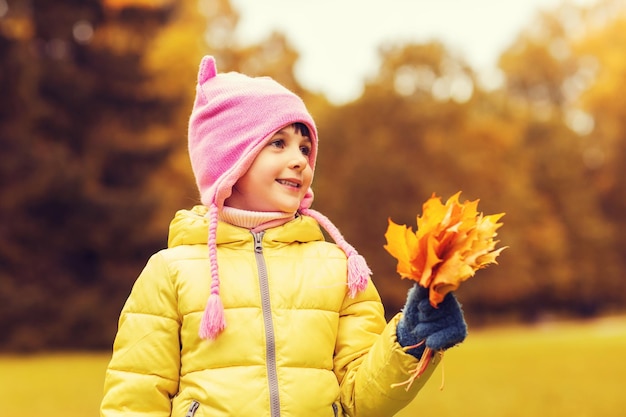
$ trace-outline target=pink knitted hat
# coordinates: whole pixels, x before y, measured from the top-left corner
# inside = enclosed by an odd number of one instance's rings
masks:
[[[200,337],[214,339],[225,327],[224,309],[219,294],[219,280],[216,241],[218,215],[237,180],[245,174],[257,156],[274,133],[285,126],[298,122],[308,125],[312,146],[309,158],[310,165],[314,170],[318,145],[317,132],[314,121],[299,97],[269,77],[251,77],[235,72],[218,74],[214,58],[206,55],[200,63],[195,101],[190,118],[188,136],[189,153],[192,167],[203,204],[208,207],[209,230],[208,243],[211,272],[211,292],[203,316],[199,333]],[[351,296],[366,288],[371,272],[363,258],[345,240],[337,228],[322,214],[309,208],[313,200],[313,193],[310,188],[299,207],[300,213],[313,217],[323,227],[348,257],[348,285]]]

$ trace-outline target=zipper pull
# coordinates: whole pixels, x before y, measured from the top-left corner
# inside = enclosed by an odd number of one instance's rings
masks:
[[[194,417],[195,414],[200,405],[198,401],[194,400],[193,400],[187,412],[185,417]]]
[[[264,231],[254,233],[253,231],[254,241],[254,247],[255,253],[259,254],[262,253],[263,248],[262,247],[262,241],[264,233]]]

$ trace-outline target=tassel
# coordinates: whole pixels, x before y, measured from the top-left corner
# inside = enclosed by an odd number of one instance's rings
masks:
[[[199,335],[202,339],[208,339],[215,340],[219,334],[224,330],[226,324],[223,305],[219,294],[213,293],[209,297],[206,308],[205,308],[200,326]]]
[[[347,269],[348,274],[347,281],[350,297],[354,298],[358,292],[365,290],[368,284],[372,272],[368,266],[365,258],[358,253],[344,238],[340,232],[332,222],[327,217],[316,211],[311,209],[306,208],[301,210],[302,214],[313,218],[326,230],[337,245],[347,255]]]
[[[369,281],[369,277],[372,273],[363,256],[358,254],[353,254],[348,257],[348,262],[347,266],[348,270],[348,285],[351,299],[355,297],[357,293],[366,289]]]

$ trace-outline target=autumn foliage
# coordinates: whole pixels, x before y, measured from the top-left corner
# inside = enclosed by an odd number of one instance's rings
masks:
[[[496,232],[503,224],[498,222],[504,213],[485,216],[477,210],[478,200],[459,203],[460,191],[442,204],[441,199],[434,195],[423,204],[423,214],[417,217],[417,229],[415,234],[411,227],[395,224],[391,219],[385,236],[387,243],[384,248],[398,260],[397,271],[401,277],[416,281],[422,286],[429,289],[429,299],[432,306],[436,308],[446,294],[457,289],[461,283],[474,275],[477,270],[496,263],[496,259],[505,247],[497,249]]]
[[[235,43],[239,14],[229,0],[186,2],[178,0],[111,0],[79,2],[0,0],[0,216],[4,221],[0,227],[0,351],[34,351],[44,349],[109,349],[115,334],[119,312],[147,258],[166,244],[168,223],[176,210],[197,204],[198,198],[187,155],[186,132],[198,61],[203,54],[216,55],[222,71],[236,70],[253,75],[270,75],[303,97],[319,128],[320,150],[314,181],[315,207],[328,216],[369,263],[389,320],[402,307],[412,279],[433,287],[433,302],[497,258],[495,245],[480,256],[470,241],[477,238],[488,249],[501,218],[480,215],[474,202],[428,200],[415,232],[397,224],[413,224],[416,209],[436,191],[447,197],[461,189],[470,200],[480,196],[485,213],[506,212],[506,226],[498,237],[502,246],[510,246],[496,268],[486,268],[475,282],[458,290],[470,327],[492,324],[622,313],[626,305],[626,175],[626,105],[625,86],[626,11],[623,0],[603,0],[581,7],[568,3],[537,15],[498,59],[501,81],[484,90],[479,76],[459,53],[440,42],[386,44],[379,49],[380,67],[365,81],[362,96],[349,103],[332,105],[324,96],[299,84],[295,70],[300,56],[290,43],[291,35],[278,32],[249,46]],[[390,249],[399,255],[398,263],[383,249],[385,232],[389,225]],[[440,223],[451,206],[448,228]],[[397,267],[404,279],[394,279]]]

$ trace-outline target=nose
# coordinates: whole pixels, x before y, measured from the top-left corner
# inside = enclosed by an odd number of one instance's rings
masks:
[[[290,152],[290,165],[289,163],[290,168],[300,170],[304,169],[307,165],[309,161],[307,156],[303,154],[299,146]]]

